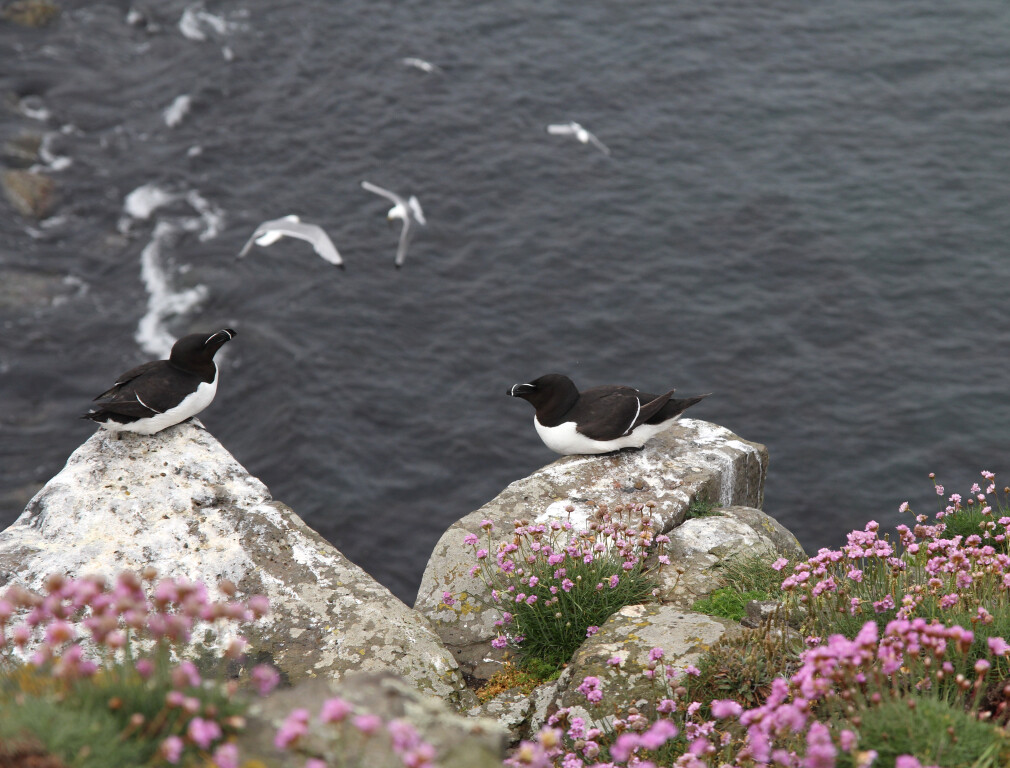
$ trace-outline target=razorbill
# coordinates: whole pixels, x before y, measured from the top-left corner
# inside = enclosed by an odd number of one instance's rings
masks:
[[[237,334],[234,330],[226,328],[210,334],[200,333],[187,335],[175,342],[168,360],[151,361],[134,368],[119,376],[112,387],[95,398],[97,405],[82,417],[96,422],[112,432],[132,432],[151,435],[194,416],[206,408],[214,399],[218,382],[218,370],[213,358],[218,350]]]
[[[575,121],[564,124],[551,124],[547,126],[547,132],[552,135],[571,136],[575,138],[583,144],[591,143],[606,155],[610,155],[610,151],[608,147],[601,142],[597,137]]]
[[[342,269],[344,265],[341,257],[329,236],[320,226],[302,222],[298,216],[293,214],[259,224],[236,258],[242,258],[250,251],[254,243],[261,246],[269,246],[283,237],[290,237],[304,240],[312,244],[317,254],[330,263]]]
[[[534,423],[536,430],[547,447],[560,454],[599,454],[626,448],[640,448],[648,440],[671,425],[687,408],[708,396],[704,395],[683,399],[672,399],[673,390],[658,396],[624,386],[599,386],[580,392],[568,377],[558,374],[547,374],[528,383],[516,384],[508,391],[509,395],[527,400],[536,408]]]
[[[411,223],[415,221],[424,226],[426,222],[422,209],[418,200],[415,196],[405,199],[397,194],[366,181],[362,181],[361,186],[366,190],[386,198],[394,203],[393,207],[388,211],[387,220],[400,219],[403,223],[394,265],[398,270],[402,265],[405,258],[411,230]]]

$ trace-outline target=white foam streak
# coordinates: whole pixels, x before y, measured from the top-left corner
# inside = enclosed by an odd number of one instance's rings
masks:
[[[178,25],[179,30],[186,38],[196,41],[205,41],[209,39],[209,32],[221,38],[233,31],[243,28],[243,23],[229,21],[223,17],[209,13],[199,3],[188,7],[184,11]],[[225,53],[226,60],[229,57]]]
[[[139,322],[135,337],[136,341],[145,352],[162,357],[167,357],[176,339],[167,329],[166,324],[170,319],[188,313],[197,307],[207,298],[208,292],[205,286],[199,285],[183,290],[174,290],[169,279],[169,271],[163,259],[162,249],[180,230],[169,222],[157,222],[151,240],[141,253],[141,278],[148,293],[148,310]]]
[[[128,231],[131,220],[149,220],[158,209],[183,199],[198,215],[194,216],[168,216],[156,223],[150,240],[141,252],[141,279],[148,294],[147,311],[140,320],[135,335],[136,341],[144,351],[152,355],[167,357],[176,339],[167,328],[171,321],[194,311],[206,300],[208,293],[206,286],[200,285],[185,289],[174,287],[172,266],[165,253],[182,233],[189,232],[196,233],[199,240],[204,242],[218,236],[224,227],[224,212],[194,190],[176,193],[165,190],[152,183],[141,186],[131,192],[124,201],[124,216],[120,222],[120,231]],[[180,275],[188,271],[188,265],[183,265],[176,270]]]
[[[187,94],[182,94],[174,99],[171,105],[163,111],[163,116],[165,123],[168,127],[173,128],[180,125],[190,110],[192,102],[192,97]]]
[[[153,184],[145,184],[129,193],[124,202],[124,212],[129,216],[135,219],[148,220],[154,211],[178,199],[178,195],[169,192]]]

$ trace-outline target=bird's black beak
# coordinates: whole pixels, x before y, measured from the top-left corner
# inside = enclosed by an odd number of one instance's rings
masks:
[[[513,397],[520,397],[533,392],[536,388],[533,384],[523,383],[521,384],[516,384],[511,387],[507,394]]]

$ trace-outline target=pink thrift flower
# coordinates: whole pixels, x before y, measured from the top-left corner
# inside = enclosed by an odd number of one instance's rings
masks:
[[[172,678],[174,687],[178,688],[191,687],[199,687],[201,683],[201,678],[195,666],[191,661],[185,660],[180,663],[172,672]]]
[[[341,722],[346,719],[353,709],[352,705],[346,701],[340,698],[331,698],[324,701],[320,715],[320,720],[325,723],[334,723]]]
[[[586,636],[587,638],[591,637],[596,634],[599,630],[599,626],[588,626],[586,632]]]
[[[608,659],[607,664],[611,666],[620,666],[624,660],[619,656],[614,655]]]
[[[219,746],[213,753],[213,764],[219,768],[239,768],[240,763],[238,747],[233,743],[227,743]]]
[[[213,742],[221,737],[222,733],[219,725],[215,721],[203,719],[204,718],[196,717],[189,722],[187,729],[187,734],[190,739],[202,749],[207,750]]]
[[[653,662],[657,661],[663,657],[664,653],[663,649],[657,646],[652,648],[649,652],[649,660]]]
[[[990,652],[994,655],[999,656],[1006,656],[1010,651],[1010,645],[1001,637],[988,637],[987,641]]]
[[[504,649],[507,645],[507,640],[504,635],[499,635],[491,641],[491,646],[497,649]]]
[[[442,594],[442,603],[445,605],[450,607],[455,604],[455,600],[452,593],[448,591],[444,591]]]
[[[689,664],[683,670],[685,674],[697,677],[701,675],[700,669],[693,665]]]
[[[777,571],[781,571],[788,563],[788,559],[780,557],[772,563],[772,568]]]
[[[477,535],[472,533],[468,533],[464,538],[464,544],[471,545],[475,545],[480,541]]]
[[[278,730],[274,740],[274,745],[279,749],[286,749],[307,733],[308,729],[308,724],[310,715],[308,709],[300,708],[292,711],[287,717]]]
[[[266,696],[275,688],[280,681],[280,674],[271,666],[264,664],[260,664],[253,668],[250,674],[251,679],[257,690],[261,696]]]
[[[723,719],[733,717],[739,717],[743,710],[742,706],[736,701],[729,699],[713,700],[711,703],[711,711],[714,718]]]
[[[382,720],[379,716],[372,714],[364,714],[353,717],[352,723],[358,731],[366,735],[371,735],[380,729],[382,725]]]
[[[161,743],[160,752],[169,763],[175,764],[179,762],[184,746],[183,740],[178,736],[170,736]]]

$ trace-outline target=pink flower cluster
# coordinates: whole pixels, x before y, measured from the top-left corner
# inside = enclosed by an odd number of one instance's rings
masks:
[[[168,647],[185,644],[200,624],[238,624],[252,622],[264,616],[270,607],[266,598],[256,595],[247,601],[210,599],[206,585],[183,578],[159,580],[153,568],[140,575],[123,571],[111,586],[103,577],[90,576],[74,579],[57,574],[45,578],[43,595],[14,584],[0,595],[0,650],[16,660],[28,658],[32,665],[61,682],[89,681],[102,669],[106,677],[119,673],[119,651],[130,650],[124,657],[133,662],[124,671],[148,682],[157,675],[170,687],[163,701],[163,711],[149,722],[139,712],[129,719],[133,733],[142,728],[150,738],[161,738],[160,754],[170,763],[179,763],[188,744],[206,752],[217,745],[212,758],[220,768],[237,768],[238,756],[234,745],[223,743],[228,734],[240,730],[244,723],[239,717],[221,719],[216,707],[202,699],[206,684],[194,664],[186,659],[173,663],[168,660]],[[276,684],[276,673],[264,667],[253,670],[252,676],[264,693]],[[239,659],[247,644],[242,636],[233,636],[227,641],[224,656]],[[227,581],[218,585],[225,598],[234,596],[236,588]]]
[[[570,522],[531,523],[515,520],[510,536],[496,545],[492,537],[493,522],[485,520],[481,526],[487,545],[481,548],[481,538],[475,532],[464,536],[464,544],[472,548],[477,562],[471,569],[471,575],[481,578],[490,588],[492,599],[502,607],[504,614],[519,613],[532,606],[554,618],[559,611],[566,619],[566,604],[576,600],[575,593],[584,589],[599,592],[617,589],[632,571],[642,568],[654,551],[661,562],[669,560],[662,552],[669,537],[654,532],[650,511],[654,503],[619,506],[612,512],[602,505],[597,508],[594,519],[585,531],[574,531]],[[521,626],[504,620],[497,623],[503,630],[491,644],[498,649],[521,642]],[[583,567],[614,560],[616,572],[585,582],[580,574]],[[442,595],[442,603],[450,607],[455,601],[451,592]],[[592,636],[599,627],[583,626],[587,636]],[[488,552],[494,551],[493,562]]]
[[[346,723],[350,725],[351,732],[339,731],[342,741],[337,745],[338,754],[344,753],[347,747],[341,743],[353,733],[360,738],[372,738],[383,732],[388,736],[390,751],[397,757],[405,768],[434,768],[436,754],[435,749],[421,738],[414,726],[405,720],[395,719],[385,723],[378,715],[367,713],[356,713],[356,708],[350,702],[335,696],[323,702],[318,718],[321,724],[336,725],[343,729]],[[297,747],[299,741],[308,734],[311,727],[311,715],[307,709],[299,708],[289,713],[275,735],[274,743],[277,748],[287,750]],[[317,758],[313,758],[308,761],[306,768],[325,768],[326,762]]]

